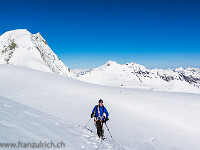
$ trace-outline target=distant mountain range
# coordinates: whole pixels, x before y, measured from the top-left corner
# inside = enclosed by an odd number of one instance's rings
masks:
[[[192,68],[182,69],[184,68],[170,69],[165,70],[161,69],[153,69],[151,70],[147,69],[143,66],[135,63],[136,62],[124,64],[122,65],[112,61],[108,61],[106,64],[97,68],[91,69],[78,69],[72,70],[74,77],[80,80],[87,82],[98,84],[113,86],[119,87],[134,88],[150,89],[160,91],[168,91],[181,92],[196,93],[200,93],[200,69],[198,68]]]
[[[181,68],[173,69],[154,69],[150,70],[141,65],[134,63],[136,62],[131,63],[123,64],[122,65],[112,61],[108,61],[106,64],[101,66],[97,68],[89,69],[77,69],[71,70],[67,67],[64,64],[50,48],[45,40],[40,33],[32,34],[28,31],[24,29],[19,29],[17,30],[9,31],[0,36],[0,64],[9,64],[22,66],[42,71],[54,73],[67,77],[71,77],[87,82],[104,85],[129,88],[150,89],[158,91],[168,91],[181,92],[196,93],[200,93],[200,68],[189,68],[185,69]]]

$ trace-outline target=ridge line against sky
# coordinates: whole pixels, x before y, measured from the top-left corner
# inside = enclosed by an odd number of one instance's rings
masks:
[[[128,0],[124,1],[120,0],[111,1],[76,0],[72,1],[66,0],[48,0],[50,1],[40,0],[29,1],[19,0],[17,1],[11,0],[1,2],[0,16],[1,20],[0,27],[0,35],[9,30],[20,29],[26,29],[34,34],[40,32],[51,48],[66,65],[71,69],[78,68],[93,68],[105,64],[108,60],[112,60],[122,64],[132,62],[143,65],[147,68],[164,68],[191,67],[200,68],[200,19],[200,1],[193,0],[189,1],[165,0],[161,1],[135,0]]]

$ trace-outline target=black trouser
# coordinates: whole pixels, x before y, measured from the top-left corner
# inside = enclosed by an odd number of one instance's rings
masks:
[[[97,135],[102,138],[103,138],[104,131],[103,128],[103,122],[99,120],[96,121]]]

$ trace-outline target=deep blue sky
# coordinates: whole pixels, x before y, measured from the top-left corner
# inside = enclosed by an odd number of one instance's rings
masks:
[[[7,1],[1,1],[0,6],[0,34],[12,29],[27,29],[32,33],[40,32],[52,49],[69,68],[90,68],[102,65],[109,60],[117,61],[119,63],[135,62],[143,65],[149,68],[157,68],[193,67],[200,67],[200,2],[196,0],[181,1],[171,0],[161,0],[157,1],[151,0],[66,0],[28,0],[24,1],[20,0],[14,1],[11,0]]]

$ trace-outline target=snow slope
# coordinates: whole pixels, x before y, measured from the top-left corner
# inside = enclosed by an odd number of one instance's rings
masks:
[[[107,123],[112,135],[116,142],[116,146],[113,148],[113,142],[104,126],[107,142],[98,149],[122,149],[145,150],[199,150],[200,146],[199,140],[200,138],[200,129],[199,131],[200,121],[199,117],[200,113],[200,94],[195,94],[179,93],[161,92],[148,90],[121,88],[92,84],[80,81],[70,78],[44,72],[29,69],[17,66],[7,65],[0,65],[0,95],[26,105],[44,113],[39,115],[43,119],[43,115],[47,116],[47,114],[68,122],[76,126],[84,126],[89,120],[91,111],[100,97],[104,100],[104,104],[110,114],[110,121]],[[56,128],[56,131],[52,133],[57,135],[68,142],[67,136],[70,135],[70,140],[78,141],[80,140],[85,142],[76,145],[76,143],[72,141],[72,149],[81,149],[80,146],[89,146],[85,149],[90,149],[92,144],[97,142],[87,142],[86,138],[91,139],[87,132],[84,137],[81,135],[83,131],[79,129],[70,128],[70,125],[66,125],[66,130],[61,127],[57,127],[53,124],[50,128]],[[41,128],[44,126],[48,128],[47,124],[41,124],[42,120],[34,118],[31,120],[36,120]],[[95,132],[95,128],[92,121],[88,124],[88,128]],[[0,135],[0,139],[5,139],[9,137],[8,133]],[[12,122],[12,111],[8,111],[6,113],[11,115],[6,118],[11,118],[8,122]],[[28,126],[24,119],[21,123]],[[13,135],[17,134],[15,130],[13,130]],[[59,133],[60,129],[65,133]],[[27,128],[27,132],[32,130]],[[51,122],[55,122],[53,118]],[[96,137],[94,134],[92,138]],[[46,136],[50,138],[53,136]]]
[[[48,143],[52,142],[56,145],[58,143],[63,143],[61,148],[59,147],[53,147],[53,149],[64,149],[69,150],[88,149],[92,150],[97,148],[101,142],[99,138],[97,138],[95,133],[93,133],[82,127],[74,125],[70,123],[55,117],[38,111],[14,101],[5,98],[0,96],[0,106],[1,110],[0,117],[1,118],[0,125],[1,134],[0,137],[0,149],[9,149],[8,147],[1,147],[3,143],[16,143],[16,147],[10,148],[10,149],[20,149],[24,149],[22,146],[18,145],[18,142],[23,143],[40,143],[40,141],[44,143]],[[106,142],[102,144],[100,149],[107,148],[105,149],[110,149],[114,146]],[[26,149],[31,149],[30,147]],[[41,147],[37,149],[42,149]],[[45,149],[45,147],[42,148]]]
[[[70,70],[65,66],[62,62],[51,49],[43,38],[40,33],[34,34],[32,34],[28,31],[24,29],[17,29],[19,30],[15,30],[9,31],[0,36],[0,64],[11,64],[23,66],[34,69],[42,71],[55,73],[58,74],[65,76],[71,76]]]
[[[184,70],[183,68],[178,68],[174,70],[170,69],[165,70],[161,69],[154,69],[150,70],[145,68],[144,66],[134,63],[130,63],[124,64],[122,65],[112,61],[108,61],[106,64],[97,68],[91,69],[80,69],[72,70],[73,73],[75,78],[83,81],[92,83],[112,86],[130,88],[134,88],[151,89],[157,91],[181,92],[194,93],[200,93],[200,69],[196,68],[188,68]]]

